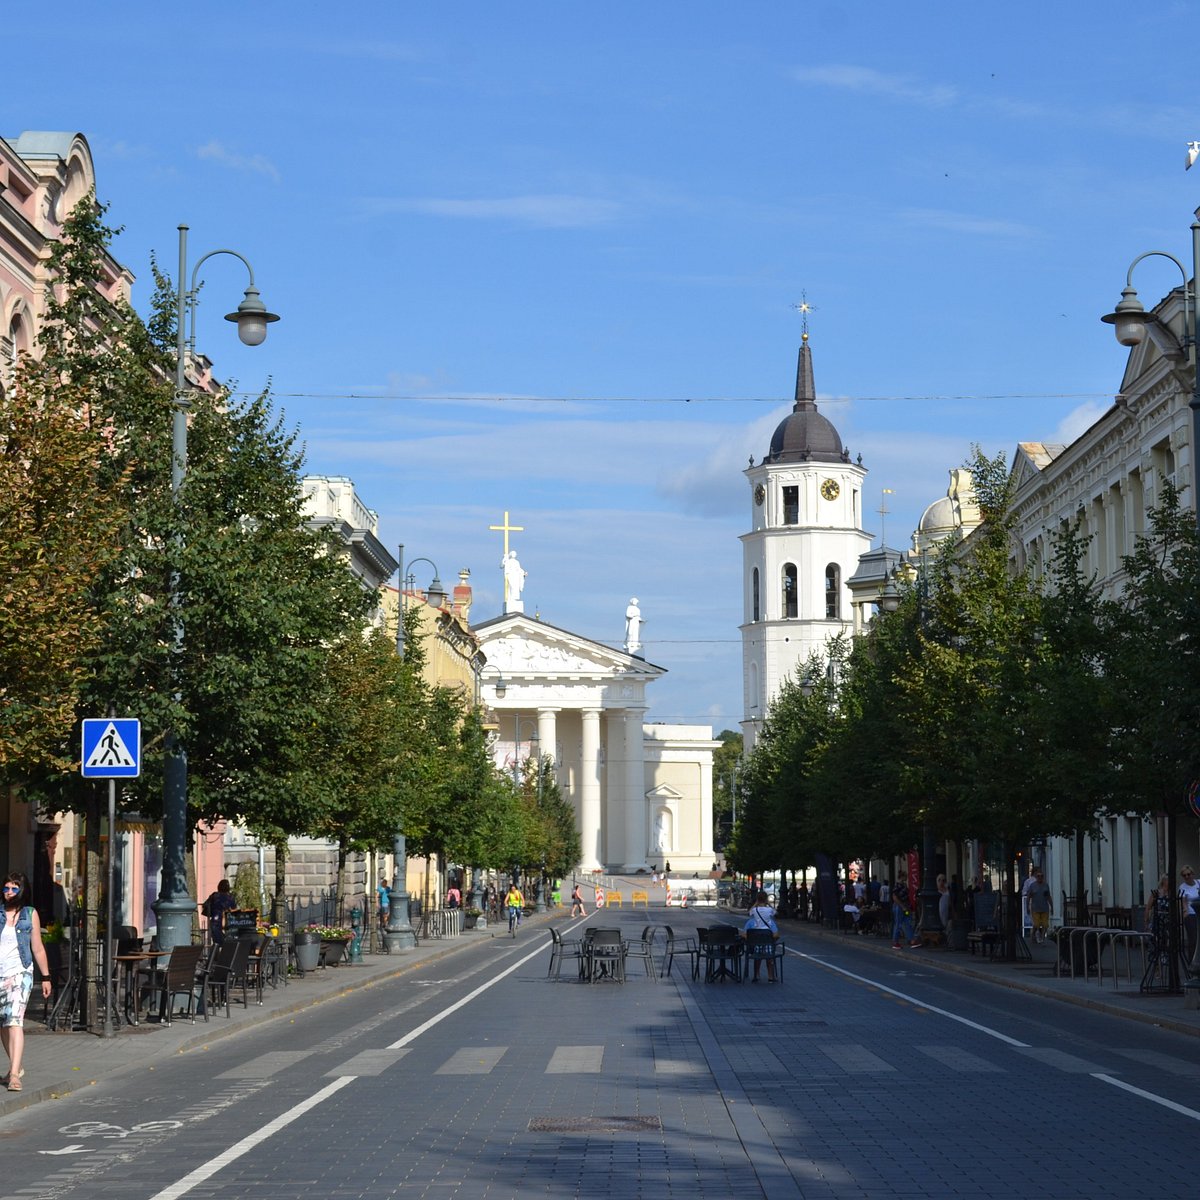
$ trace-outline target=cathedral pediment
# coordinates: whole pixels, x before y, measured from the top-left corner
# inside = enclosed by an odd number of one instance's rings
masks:
[[[596,679],[635,676],[655,678],[665,673],[664,669],[635,656],[520,614],[508,614],[475,627],[487,664],[509,677],[532,676],[543,678],[566,677]]]

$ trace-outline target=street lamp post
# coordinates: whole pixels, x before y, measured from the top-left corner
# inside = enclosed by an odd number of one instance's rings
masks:
[[[406,837],[402,826],[395,831],[393,842],[394,873],[389,891],[389,912],[388,923],[384,931],[384,939],[389,953],[400,953],[415,948],[417,938],[410,920],[410,896],[407,890],[407,856]],[[399,577],[396,643],[398,655],[404,655],[405,622],[405,585],[413,576],[405,574],[404,544],[398,546]],[[434,571],[434,579],[427,594],[430,599],[436,594],[444,601],[445,593],[441,586],[437,567],[430,559],[416,558],[409,562],[410,569],[417,562],[428,562]]]
[[[205,260],[224,253],[241,260],[249,273],[249,282],[240,305],[224,319],[237,323],[239,340],[252,347],[266,340],[267,326],[280,318],[266,309],[255,285],[253,269],[247,259],[235,250],[219,249],[205,254],[196,262],[186,291],[188,225],[178,225],[178,275],[176,281],[176,371],[172,425],[172,498],[177,507],[181,502],[181,493],[187,470],[187,425],[191,391],[186,376],[187,356],[195,352],[195,317],[198,300],[199,271]],[[163,788],[163,858],[159,896],[153,906],[157,920],[157,936],[160,950],[189,944],[196,903],[188,893],[186,870],[187,832],[187,754],[175,730],[166,731]],[[177,572],[170,579],[169,604],[173,628],[173,671],[179,672],[185,636],[182,585]],[[178,677],[173,680],[177,699],[180,694]]]
[[[1138,299],[1131,280],[1134,270],[1142,260],[1151,257],[1167,258],[1180,269],[1183,280],[1185,325],[1182,343],[1172,349],[1186,364],[1191,376],[1192,394],[1189,404],[1192,415],[1192,440],[1191,444],[1193,504],[1197,522],[1200,527],[1200,497],[1196,481],[1200,474],[1200,373],[1197,366],[1197,346],[1200,341],[1200,307],[1197,303],[1196,281],[1200,271],[1200,209],[1197,209],[1191,227],[1193,264],[1190,278],[1184,265],[1171,254],[1160,251],[1149,251],[1134,258],[1128,269],[1125,289],[1114,311],[1100,319],[1112,325],[1118,342],[1127,347],[1136,346],[1144,340],[1148,325],[1161,325],[1154,313],[1147,313]]]

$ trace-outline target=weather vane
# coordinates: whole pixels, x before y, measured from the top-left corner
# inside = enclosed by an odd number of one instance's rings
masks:
[[[816,311],[815,307],[808,303],[806,290],[802,290],[802,302],[790,306],[801,314],[802,322],[802,340],[806,342],[808,339],[808,313]]]

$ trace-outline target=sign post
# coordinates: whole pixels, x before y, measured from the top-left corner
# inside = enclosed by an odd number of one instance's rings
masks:
[[[114,911],[114,849],[116,794],[116,779],[121,778],[137,778],[140,774],[141,742],[140,720],[135,719],[100,718],[83,720],[82,739],[81,772],[84,779],[108,779],[108,841],[106,859],[106,914],[104,963],[106,972],[104,1037],[112,1037],[114,1033],[112,1020],[115,1003],[113,992],[115,981],[113,955]]]

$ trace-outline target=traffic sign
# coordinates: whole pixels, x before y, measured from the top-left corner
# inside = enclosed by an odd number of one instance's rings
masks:
[[[139,719],[100,718],[83,720],[81,770],[84,778],[133,778],[140,775],[141,740]]]

